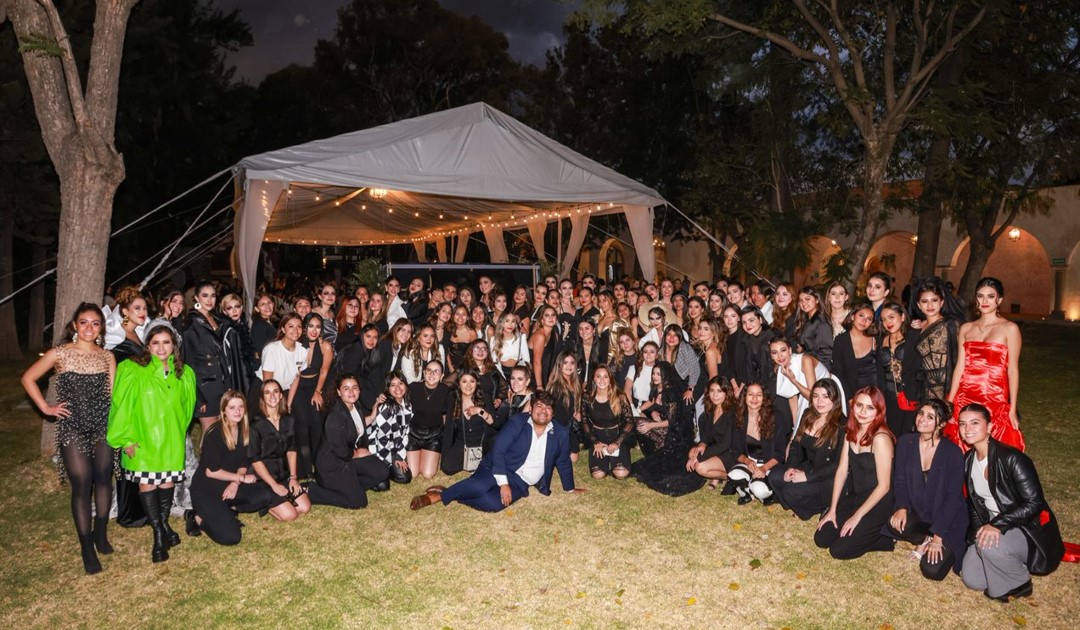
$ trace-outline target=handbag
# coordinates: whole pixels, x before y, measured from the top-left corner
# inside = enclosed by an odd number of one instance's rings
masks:
[[[905,392],[901,390],[897,390],[896,396],[897,404],[900,410],[905,411],[916,411],[918,408],[918,402],[910,401],[907,397]]]
[[[482,459],[482,446],[470,447],[465,439],[464,447],[463,470],[470,473],[476,471]],[[464,417],[462,418],[463,432],[463,441],[467,430]]]

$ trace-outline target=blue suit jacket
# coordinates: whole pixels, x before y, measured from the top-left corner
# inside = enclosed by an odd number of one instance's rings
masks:
[[[484,456],[475,474],[506,475],[509,483],[525,485],[516,472],[525,462],[531,446],[533,427],[528,421],[530,416],[524,413],[513,416],[502,428],[497,435],[492,450]],[[535,487],[543,494],[549,495],[553,470],[557,466],[564,491],[569,491],[575,489],[569,445],[569,429],[553,421],[551,425],[554,429],[548,433],[543,475]],[[522,487],[523,492],[527,495],[527,487]]]

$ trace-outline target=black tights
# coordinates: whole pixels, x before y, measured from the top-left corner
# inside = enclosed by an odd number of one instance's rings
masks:
[[[90,535],[92,531],[91,496],[92,490],[97,516],[107,518],[111,507],[113,485],[112,480],[114,451],[104,439],[95,446],[90,456],[80,452],[76,444],[61,446],[60,450],[71,489],[71,511],[78,535]]]

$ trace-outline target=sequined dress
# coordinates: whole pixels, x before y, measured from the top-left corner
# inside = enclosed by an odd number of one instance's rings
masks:
[[[66,344],[56,349],[57,360],[55,365],[57,401],[65,404],[70,414],[67,418],[58,418],[56,425],[56,441],[57,453],[62,453],[61,447],[75,445],[80,453],[91,455],[96,445],[105,440],[111,401],[109,378],[109,352],[101,350],[87,354],[77,349],[74,344]]]

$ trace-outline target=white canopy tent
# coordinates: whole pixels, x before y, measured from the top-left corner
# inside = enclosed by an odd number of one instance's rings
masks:
[[[544,234],[548,221],[569,217],[572,228],[561,268],[567,271],[580,252],[591,214],[625,213],[643,276],[654,277],[653,207],[668,204],[657,192],[573,151],[482,102],[457,108],[248,157],[233,168],[238,194],[234,231],[236,258],[249,303],[253,298],[261,242],[321,245],[366,245],[413,243],[421,261],[425,260],[425,243],[435,242],[440,261],[462,261],[469,234],[483,231],[493,262],[507,262],[503,229],[526,226],[539,257],[544,259]],[[447,256],[446,240],[456,241],[456,251]]]

